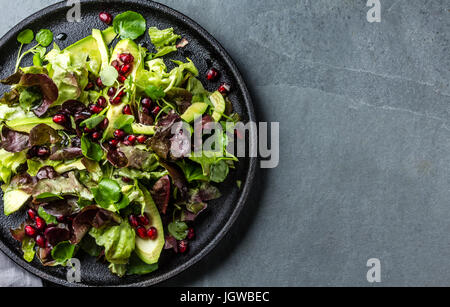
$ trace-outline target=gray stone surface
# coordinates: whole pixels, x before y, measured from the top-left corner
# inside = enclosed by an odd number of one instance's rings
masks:
[[[370,24],[366,21],[366,0],[226,0],[163,0],[162,2],[192,17],[220,41],[236,61],[249,85],[260,120],[281,122],[281,161],[278,168],[262,171],[259,191],[234,229],[218,249],[193,269],[170,281],[165,285],[217,286],[370,286],[366,279],[366,263],[369,258],[380,258],[382,266],[382,286],[429,285],[450,285],[450,74],[449,70],[450,2],[446,0],[382,0],[382,22]],[[0,34],[34,11],[56,1],[22,0],[19,12],[14,2],[4,0],[2,13],[9,17],[0,24]]]

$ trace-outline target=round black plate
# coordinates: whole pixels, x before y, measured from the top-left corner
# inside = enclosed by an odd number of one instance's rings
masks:
[[[180,61],[188,57],[193,60],[200,72],[201,80],[211,92],[219,86],[219,81],[215,83],[207,82],[204,77],[208,68],[213,66],[221,70],[221,80],[233,85],[230,98],[236,111],[241,115],[243,121],[256,121],[250,96],[240,73],[230,57],[220,44],[198,24],[175,10],[151,1],[134,0],[122,1],[116,0],[110,1],[82,0],[82,23],[69,23],[66,19],[68,8],[65,1],[51,6],[31,16],[10,30],[0,41],[0,65],[3,77],[13,72],[16,56],[19,46],[16,40],[17,33],[26,28],[32,28],[35,32],[42,28],[51,29],[55,34],[66,33],[69,37],[64,41],[55,41],[59,46],[63,48],[91,34],[93,28],[104,29],[105,25],[100,22],[97,14],[103,10],[107,10],[115,15],[128,10],[138,11],[147,19],[148,25],[160,28],[173,27],[177,33],[188,39],[190,44],[176,55]],[[256,159],[241,159],[241,161],[226,183],[220,186],[223,197],[215,202],[211,202],[207,211],[196,222],[197,239],[190,245],[189,252],[185,255],[176,255],[169,251],[164,251],[161,257],[159,270],[146,276],[128,276],[121,278],[111,275],[106,264],[97,262],[94,258],[83,255],[76,255],[81,261],[82,282],[75,285],[90,286],[147,286],[157,284],[182,272],[208,254],[224,236],[237,218],[247,199],[256,170]],[[0,213],[0,249],[19,265],[41,278],[60,285],[74,286],[66,281],[67,268],[59,267],[43,267],[38,260],[28,263],[23,260],[19,244],[10,237],[9,228],[18,226],[25,218],[24,212],[7,217]],[[242,180],[242,189],[237,189],[236,180]],[[149,44],[148,35],[140,43]],[[7,87],[0,87],[0,93],[6,92]],[[31,64],[31,59],[27,58],[25,64]],[[0,209],[3,213],[3,202],[0,202]]]

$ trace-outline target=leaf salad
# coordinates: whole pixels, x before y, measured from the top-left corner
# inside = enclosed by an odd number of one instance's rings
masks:
[[[231,87],[223,83],[215,93],[208,92],[198,78],[199,72],[192,60],[178,61],[169,58],[190,43],[171,28],[161,30],[155,27],[147,27],[147,22],[141,14],[129,11],[113,17],[102,11],[100,19],[111,26],[103,30],[93,29],[91,35],[64,49],[53,42],[54,35],[49,29],[41,29],[35,34],[33,30],[27,28],[18,35],[19,49],[14,73],[0,82],[11,87],[0,100],[1,141],[0,146],[0,179],[3,184],[4,215],[21,214],[25,216],[21,226],[11,230],[12,236],[21,243],[24,259],[29,262],[38,259],[46,266],[65,265],[79,253],[85,253],[100,260],[107,261],[111,272],[119,276],[150,273],[158,269],[158,263],[164,248],[180,254],[188,252],[189,243],[195,236],[193,220],[207,208],[207,202],[221,197],[217,184],[223,183],[238,160],[225,149],[231,135],[222,131],[219,137],[222,145],[214,151],[202,151],[193,155],[194,124],[199,121],[203,127],[214,122],[223,126],[229,121],[236,122],[240,118],[233,110],[227,94]],[[212,67],[207,74],[208,82],[218,81],[219,72]],[[148,35],[152,47],[148,49],[134,41]],[[33,60],[33,66],[24,67],[20,64],[29,54]]]

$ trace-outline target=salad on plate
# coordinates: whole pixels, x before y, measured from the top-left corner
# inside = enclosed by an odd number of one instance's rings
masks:
[[[158,262],[164,249],[177,253],[186,253],[195,236],[194,221],[207,207],[207,202],[221,197],[218,186],[225,181],[238,159],[226,150],[231,134],[224,129],[214,138],[219,140],[211,151],[195,147],[196,142],[204,140],[205,135],[196,135],[195,125],[205,128],[211,125],[225,126],[239,120],[227,96],[231,86],[219,83],[220,73],[211,66],[206,78],[218,91],[209,92],[198,78],[199,73],[194,62],[188,58],[184,61],[171,60],[171,56],[189,44],[188,40],[168,29],[149,28],[142,14],[128,11],[114,17],[103,11],[99,16],[104,23],[111,26],[103,30],[93,29],[91,35],[62,50],[54,40],[54,34],[48,29],[38,30],[25,29],[18,36],[19,47],[15,71],[0,82],[10,87],[0,100],[1,141],[0,146],[0,178],[2,185],[4,215],[23,215],[23,223],[11,231],[12,236],[20,242],[24,260],[30,262],[37,258],[45,266],[65,265],[79,253],[85,253],[107,263],[111,272],[119,276],[150,273],[158,269]],[[151,41],[148,48],[136,42],[146,37]],[[34,64],[24,68],[22,61],[31,56]]]

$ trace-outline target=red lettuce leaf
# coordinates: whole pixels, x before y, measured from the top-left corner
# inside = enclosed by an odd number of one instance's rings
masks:
[[[151,194],[156,205],[158,206],[159,210],[162,214],[166,214],[168,205],[170,200],[171,185],[170,182],[169,176],[164,176],[157,181],[153,187],[151,191]]]
[[[28,134],[12,130],[4,125],[2,129],[1,142],[2,148],[9,152],[17,153],[29,148],[30,148],[30,139]]]

